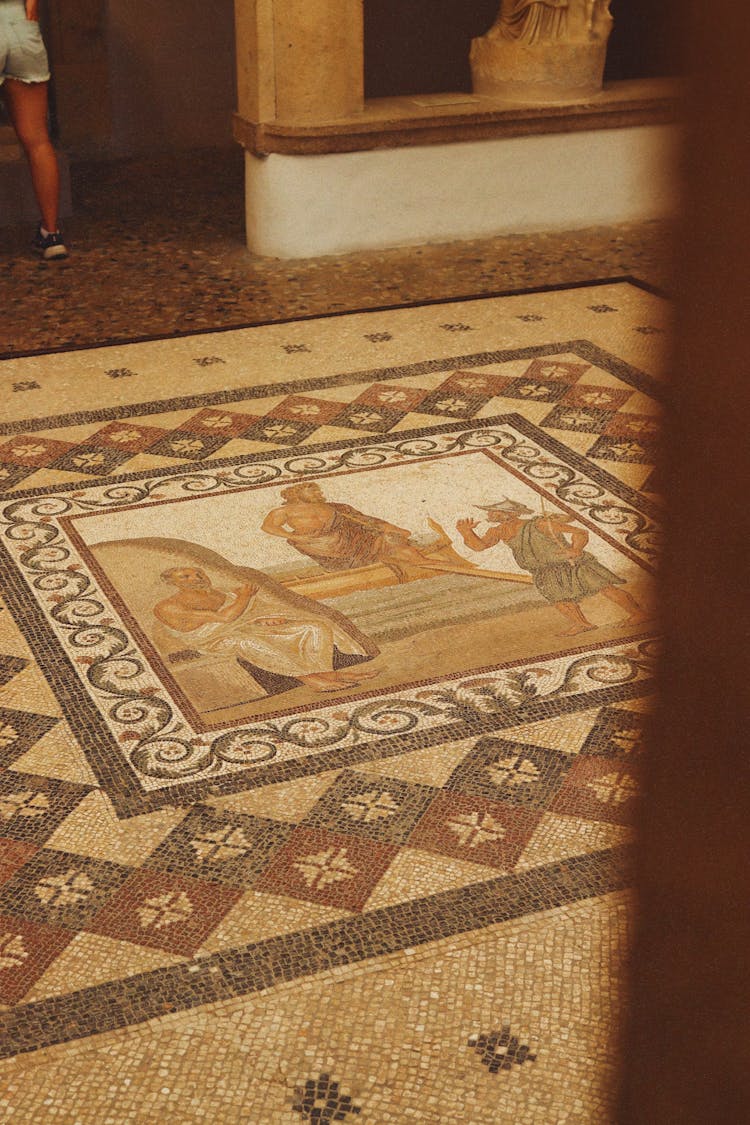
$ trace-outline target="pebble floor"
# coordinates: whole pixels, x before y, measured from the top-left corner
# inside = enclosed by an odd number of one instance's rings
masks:
[[[249,254],[243,240],[243,156],[239,148],[181,153],[156,159],[74,165],[72,172],[74,215],[64,225],[72,256],[65,263],[41,264],[29,249],[29,226],[0,228],[0,350],[6,354],[277,320],[344,310],[368,308],[628,275],[662,286],[668,285],[669,228],[662,221],[427,245],[284,262]]]

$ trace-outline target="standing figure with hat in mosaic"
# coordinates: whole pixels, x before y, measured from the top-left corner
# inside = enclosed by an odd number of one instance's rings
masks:
[[[571,636],[598,628],[584,615],[580,602],[594,595],[602,594],[626,612],[627,616],[618,624],[622,626],[634,626],[648,620],[647,614],[632,595],[623,588],[625,581],[597,560],[586,548],[589,538],[588,531],[572,524],[559,514],[535,515],[532,509],[519,502],[506,498],[495,503],[475,506],[484,512],[491,526],[482,536],[476,531],[481,521],[470,518],[459,520],[456,526],[467,547],[474,551],[484,551],[503,542],[509,547],[518,566],[529,573],[537,589],[571,624],[561,635]]]

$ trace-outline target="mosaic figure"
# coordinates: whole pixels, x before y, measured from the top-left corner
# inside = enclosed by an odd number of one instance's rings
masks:
[[[307,482],[282,489],[283,505],[269,513],[262,525],[262,530],[271,535],[283,538],[296,550],[310,558],[327,571],[342,571],[380,563],[395,573],[400,582],[405,580],[405,566],[433,566],[422,551],[411,544],[409,531],[376,517],[365,515],[349,505],[327,501],[317,483]]]
[[[285,539],[294,549],[313,560],[325,571],[345,571],[380,564],[395,574],[400,584],[424,576],[421,572],[454,573],[505,581],[528,581],[515,575],[482,570],[465,560],[452,548],[450,538],[436,521],[429,519],[428,524],[437,539],[422,549],[411,542],[411,532],[382,519],[364,514],[347,504],[327,501],[317,483],[307,482],[283,489],[281,493],[284,503],[268,514],[261,526],[266,533]]]
[[[526,505],[506,498],[490,505],[477,505],[492,525],[483,535],[476,534],[480,521],[470,518],[459,520],[456,526],[467,547],[475,551],[483,551],[502,542],[509,547],[518,566],[529,572],[537,589],[571,624],[561,635],[571,636],[598,628],[584,615],[580,602],[600,592],[628,614],[619,626],[635,626],[647,620],[648,616],[631,594],[623,588],[624,580],[607,568],[585,549],[589,538],[587,531],[570,523],[558,514],[536,516]]]
[[[264,591],[259,595],[259,586],[248,583],[228,592],[215,587],[202,569],[194,566],[175,566],[161,573],[163,580],[176,588],[176,593],[154,605],[154,616],[173,638],[180,638],[191,646],[176,655],[184,659],[202,655],[233,655],[270,693],[285,690],[302,683],[319,693],[354,686],[378,673],[358,667],[340,666],[362,658],[361,649],[353,639],[312,608],[307,614]]]

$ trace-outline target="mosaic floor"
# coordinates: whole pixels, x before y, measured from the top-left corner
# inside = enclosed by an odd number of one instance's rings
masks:
[[[562,290],[354,314],[5,360],[0,365],[0,562],[3,598],[0,625],[0,1105],[13,1122],[335,1122],[606,1122],[610,1113],[622,972],[629,948],[629,841],[641,743],[653,685],[652,580],[658,541],[655,454],[667,302],[627,279]]]

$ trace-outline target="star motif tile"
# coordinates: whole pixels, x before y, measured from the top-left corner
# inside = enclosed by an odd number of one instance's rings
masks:
[[[560,786],[571,763],[570,756],[558,751],[498,738],[489,737],[479,741],[456,769],[447,783],[447,788],[470,794],[529,808],[545,809]]]
[[[87,931],[192,957],[204,940],[241,897],[241,889],[191,879],[174,873],[143,869],[133,873],[104,907],[87,925]]]
[[[409,846],[456,858],[511,871],[531,837],[541,816],[541,812],[455,791],[440,793],[410,836]]]
[[[25,467],[39,467],[53,464],[73,447],[73,443],[34,436],[21,435],[0,445],[0,463]]]
[[[0,456],[0,493],[4,491],[8,491],[14,488],[30,475],[35,470],[30,466],[26,467],[22,465],[3,463]]]
[[[601,433],[611,418],[611,412],[595,408],[564,404],[559,404],[542,421],[542,426],[565,430],[597,433]]]
[[[26,842],[0,837],[0,885],[8,882],[18,869],[28,862],[38,851],[37,846]]]
[[[266,865],[271,856],[288,838],[292,830],[291,825],[242,814],[221,812],[204,806],[197,806],[190,811],[185,819],[163,842],[148,860],[145,866],[168,872],[173,872],[232,886],[248,887]]]
[[[36,744],[41,737],[58,723],[56,718],[8,709],[0,708],[0,766],[7,766]]]
[[[583,382],[570,386],[567,390],[561,401],[565,406],[578,406],[588,409],[608,411],[618,411],[632,396],[633,392],[629,389],[597,385]]]
[[[0,832],[3,836],[43,844],[90,791],[90,787],[55,779],[5,771],[0,773]]]
[[[125,421],[126,422],[112,422],[97,431],[87,439],[87,445],[97,448],[101,446],[124,450],[132,454],[145,451],[169,433],[162,428]]]
[[[0,894],[0,914],[15,914],[53,927],[75,930],[81,929],[116,891],[130,874],[129,868],[115,864],[63,852],[43,849],[19,869]]]
[[[284,446],[294,446],[299,444],[314,433],[322,423],[318,421],[311,421],[294,418],[290,419],[278,417],[268,417],[259,420],[242,434],[243,441],[264,442]]]
[[[588,456],[603,461],[611,461],[638,464],[650,464],[654,461],[655,453],[652,441],[647,438],[638,437],[602,435],[588,451]]]
[[[459,392],[457,387],[447,388],[439,388],[425,397],[419,405],[419,412],[423,413],[452,418],[465,419],[474,417],[491,398],[492,394],[483,394]]]
[[[20,657],[4,654],[0,654],[0,687],[4,686],[21,671],[28,666],[28,661]],[[14,713],[6,711],[5,714],[12,714]]]
[[[627,825],[632,823],[639,789],[638,779],[629,760],[619,760],[604,756],[579,755],[568,774],[563,785],[551,806],[551,811],[604,822]]]
[[[429,804],[437,791],[428,786],[419,785],[385,777],[376,777],[345,770],[307,815],[303,823],[306,827],[324,828],[390,844],[401,844],[406,842],[412,829]]]
[[[363,404],[380,409],[386,409],[405,413],[416,410],[429,391],[409,386],[404,386],[399,383],[373,383],[353,401],[358,405]]]
[[[622,411],[614,414],[609,421],[606,430],[608,435],[634,438],[643,443],[656,443],[660,429],[660,422],[658,417],[652,415],[632,414]]]
[[[20,917],[0,915],[0,1003],[12,1004],[22,999],[34,984],[57,958],[74,937],[73,932],[40,924]]]
[[[266,418],[271,419],[283,419],[298,422],[313,424],[318,427],[330,423],[340,415],[344,404],[326,399],[321,399],[297,395],[293,395],[285,399],[268,412]]]
[[[254,884],[256,890],[303,899],[353,911],[360,910],[397,853],[395,846],[320,829],[301,826],[294,831],[286,845],[275,854],[267,868]]]
[[[180,429],[184,432],[188,431],[203,435],[221,436],[227,439],[241,435],[259,420],[259,416],[235,411],[205,408],[192,417],[181,423]]]
[[[223,434],[217,434],[212,431],[197,433],[190,430],[175,430],[165,436],[149,448],[148,452],[155,456],[178,458],[186,460],[201,460],[217,452],[229,438]]]
[[[480,397],[494,397],[503,393],[503,389],[513,380],[508,376],[486,371],[456,370],[439,388],[441,393],[455,394],[460,396],[469,395]]]
[[[590,368],[589,364],[559,360],[553,356],[534,359],[524,373],[523,379],[540,380],[550,382],[559,382],[570,385],[576,383]]]
[[[64,472],[83,473],[87,475],[96,476],[106,475],[114,471],[130,459],[131,455],[129,451],[112,447],[107,448],[84,444],[71,449],[55,460],[50,467]]]
[[[625,755],[640,755],[644,750],[644,740],[645,734],[643,717],[618,708],[604,708],[600,713],[586,740],[581,748],[581,754],[614,757]]]
[[[393,428],[405,415],[404,411],[396,409],[383,405],[377,405],[355,402],[342,411],[334,421],[337,426],[372,432],[386,432]]]
[[[502,398],[532,402],[556,402],[563,397],[568,385],[562,381],[547,381],[537,378],[531,378],[527,376],[512,380],[502,391]]]

